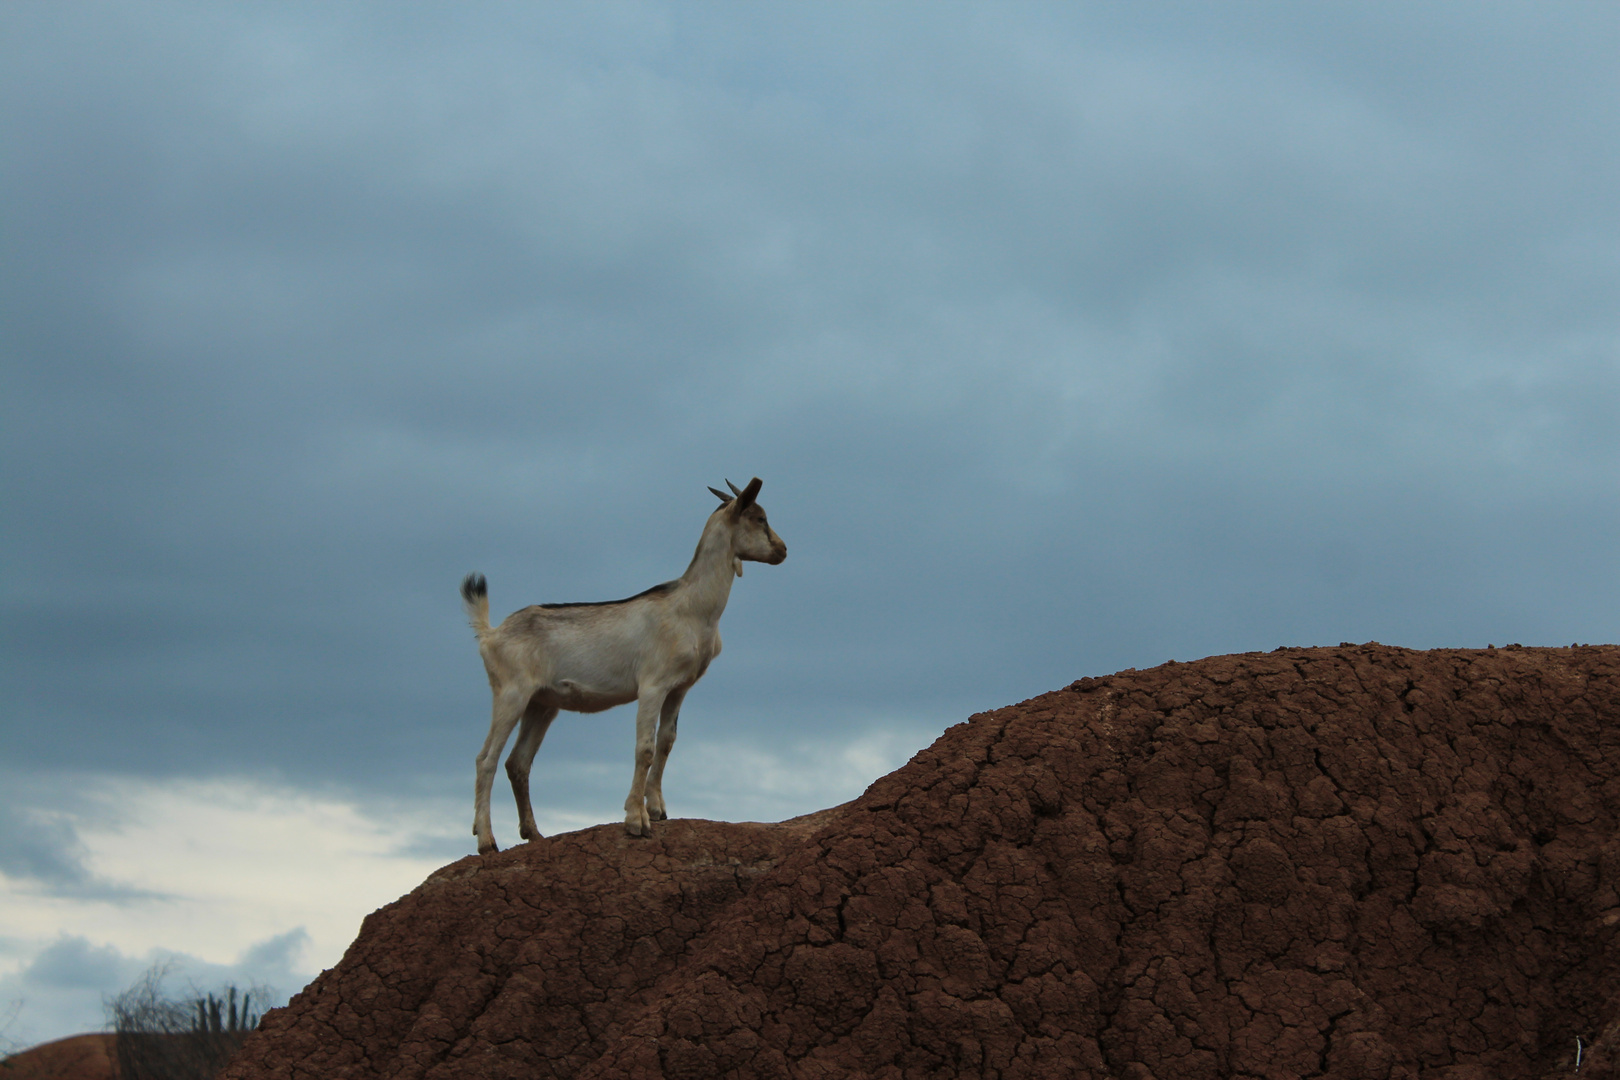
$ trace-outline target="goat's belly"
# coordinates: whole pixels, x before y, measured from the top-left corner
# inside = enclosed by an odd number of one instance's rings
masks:
[[[585,686],[569,680],[560,680],[550,688],[559,708],[564,710],[585,713],[600,712],[636,700],[637,695],[633,687],[628,690],[608,690]]]

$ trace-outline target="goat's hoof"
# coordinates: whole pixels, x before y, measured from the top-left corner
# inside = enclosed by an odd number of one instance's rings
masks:
[[[650,837],[652,833],[650,814],[644,807],[634,810],[626,811],[625,828],[628,834],[634,836]]]
[[[543,834],[539,831],[537,827],[524,827],[520,829],[520,837],[526,841],[534,841],[543,838]]]
[[[478,854],[482,856],[496,853],[500,850],[497,844],[492,840],[487,844],[479,843]]]
[[[648,816],[651,821],[663,821],[667,820],[667,813],[661,809],[659,810],[649,810]]]

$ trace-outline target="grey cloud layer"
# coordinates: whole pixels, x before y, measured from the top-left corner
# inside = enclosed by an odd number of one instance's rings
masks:
[[[266,767],[296,777],[392,787],[462,782],[488,705],[453,592],[465,570],[489,573],[494,607],[626,595],[681,571],[719,478],[755,475],[793,558],[741,581],[726,622],[727,653],[687,705],[693,727],[770,746],[779,726],[846,739],[879,710],[938,726],[1083,674],[1237,649],[1373,638],[1412,645],[1614,639],[1620,438],[1617,26],[1607,7],[1069,6],[481,8],[477,13],[374,7],[8,9],[4,72],[4,354],[6,745],[21,762],[153,772]],[[571,746],[579,756],[618,762],[628,735],[611,719]]]

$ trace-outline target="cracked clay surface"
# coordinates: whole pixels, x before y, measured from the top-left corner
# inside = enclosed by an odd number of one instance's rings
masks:
[[[670,820],[642,841],[606,825],[451,864],[369,919],[342,961],[260,1025],[225,1079],[355,1078],[1074,1077],[1434,1078],[1620,1077],[1620,647],[1411,651],[1372,644],[1225,656],[1093,679],[961,723],[852,803],[777,825]]]

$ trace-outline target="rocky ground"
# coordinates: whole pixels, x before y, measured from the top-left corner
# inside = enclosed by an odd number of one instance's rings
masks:
[[[372,915],[342,961],[262,1024],[224,1075],[232,1080],[281,1078],[784,1077],[1449,1078],[1574,1076],[1579,1038],[1583,1080],[1620,1076],[1620,950],[1620,647],[1411,651],[1372,644],[1227,656],[1092,679],[962,723],[850,804],[780,825],[671,820],[643,841],[609,825],[447,865],[406,897]]]

